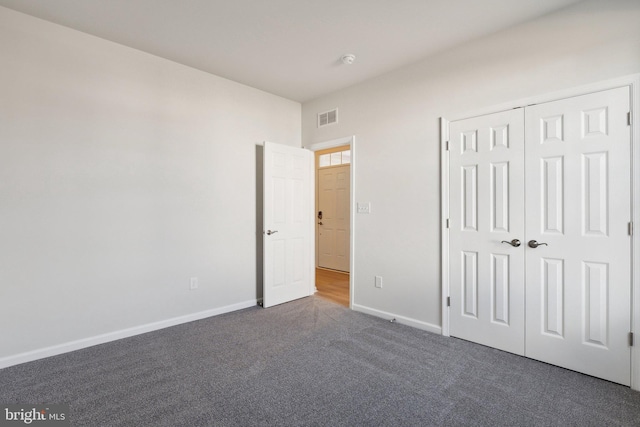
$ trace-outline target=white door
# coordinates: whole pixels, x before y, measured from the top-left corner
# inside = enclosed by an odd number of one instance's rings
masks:
[[[450,330],[452,335],[623,384],[630,385],[631,354],[628,339],[631,323],[631,237],[627,228],[631,218],[631,137],[627,117],[630,107],[629,88],[620,88],[532,106],[520,109],[450,123]],[[514,237],[522,242],[518,247],[507,245]]]
[[[526,108],[526,241],[534,240],[544,244],[536,248],[526,247],[527,285],[526,356],[626,385],[630,384],[630,349],[627,336],[630,330],[631,280],[631,238],[628,232],[628,224],[631,220],[630,189],[630,127],[627,123],[629,108],[629,88],[619,88],[530,107]]]
[[[318,267],[332,269],[347,272],[349,271],[349,244],[350,226],[349,222],[350,214],[350,165],[343,165],[318,169],[318,204],[317,208],[318,238]]]
[[[313,184],[314,159],[312,152],[304,149],[264,142],[264,175],[263,179],[264,191],[264,256],[263,307],[268,307],[311,295],[315,287],[314,261]]]
[[[449,154],[450,158],[450,302],[450,335],[522,355],[524,350],[524,250],[514,238],[522,242],[524,238],[524,117],[522,108],[454,122],[450,126]]]

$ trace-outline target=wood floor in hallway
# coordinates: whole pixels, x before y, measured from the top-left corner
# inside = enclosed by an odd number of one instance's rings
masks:
[[[316,281],[317,295],[336,303],[349,308],[349,273],[340,272],[336,271],[317,268],[316,271]]]

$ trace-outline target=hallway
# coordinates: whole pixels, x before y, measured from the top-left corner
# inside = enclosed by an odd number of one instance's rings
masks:
[[[317,295],[336,303],[349,308],[349,273],[347,273],[331,270],[316,268],[316,281]]]

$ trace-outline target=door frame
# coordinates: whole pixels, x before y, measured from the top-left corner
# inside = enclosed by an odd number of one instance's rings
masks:
[[[355,174],[356,164],[355,135],[350,136],[307,145],[303,147],[315,153],[316,151],[343,146],[350,146],[351,153],[350,174],[350,216],[349,220],[350,226],[349,249],[350,256],[349,265],[349,308],[353,309],[355,294],[354,290],[355,272],[354,264],[355,256],[355,190]],[[315,204],[312,214],[315,222],[316,215]],[[317,251],[316,245],[314,245],[314,251]],[[315,254],[314,260],[317,259],[317,254]]]
[[[526,106],[533,104],[544,103],[600,91],[623,87],[630,87],[631,125],[631,181],[631,217],[635,228],[631,241],[632,270],[631,275],[631,318],[630,331],[634,333],[636,343],[631,348],[631,389],[640,390],[640,73],[625,76],[559,91],[512,101],[454,116],[454,120],[440,117],[441,225],[441,291],[442,335],[450,337],[449,322],[449,309],[448,302],[450,282],[449,273],[449,231],[448,227],[449,209],[449,157],[447,148],[449,139],[449,122]]]

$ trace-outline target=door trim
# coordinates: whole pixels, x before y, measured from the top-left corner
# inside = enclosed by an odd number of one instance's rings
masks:
[[[631,197],[632,217],[635,229],[631,241],[632,270],[631,275],[631,320],[630,331],[640,338],[640,74],[634,74],[568,89],[508,102],[458,115],[454,115],[455,119],[440,118],[440,123],[441,221],[441,290],[442,335],[450,337],[449,322],[449,308],[447,304],[449,293],[449,232],[446,221],[449,217],[449,158],[447,147],[449,136],[449,122],[544,102],[550,102],[566,98],[622,87],[629,87],[631,98],[631,151],[632,155],[631,168]],[[631,388],[640,391],[640,339],[636,338],[636,344],[631,349]]]
[[[317,143],[306,145],[303,147],[313,152],[330,148],[349,145],[351,152],[350,175],[350,228],[349,249],[350,253],[349,268],[349,308],[353,309],[355,294],[354,290],[355,276],[355,214],[355,196],[356,190],[355,183],[356,157],[356,140],[355,135]],[[312,214],[315,221],[315,204]],[[314,244],[314,251],[316,250]]]

